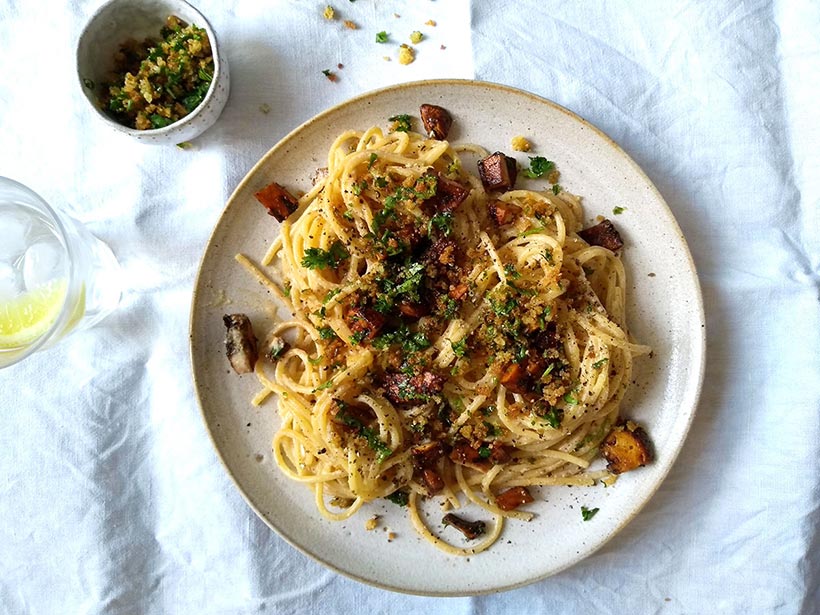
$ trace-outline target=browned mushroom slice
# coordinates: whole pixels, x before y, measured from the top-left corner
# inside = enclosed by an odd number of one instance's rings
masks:
[[[445,109],[436,105],[426,104],[420,105],[420,115],[425,129],[430,136],[440,140],[446,139],[452,124],[452,118],[449,112]]]
[[[531,503],[534,499],[526,488],[521,486],[511,488],[496,496],[496,503],[500,509],[506,511],[513,510],[524,504]]]
[[[253,331],[250,319],[244,314],[237,313],[223,316],[223,322],[227,328],[225,341],[227,358],[236,373],[241,374],[252,372],[258,358],[257,341]]]
[[[512,392],[521,394],[527,392],[527,375],[526,371],[520,363],[511,363],[504,370],[500,377],[500,383]]]
[[[592,245],[604,247],[614,252],[620,249],[624,245],[619,233],[610,220],[604,219],[598,224],[578,232],[578,235],[588,243]]]
[[[434,494],[439,492],[444,488],[445,484],[442,478],[438,473],[438,472],[430,468],[424,468],[421,472],[422,481],[423,481],[429,493]]]
[[[618,425],[609,433],[600,446],[601,455],[608,461],[608,469],[615,474],[623,473],[643,466],[652,461],[653,457],[650,441],[644,429],[632,421],[628,421]]]
[[[273,182],[254,194],[255,198],[266,208],[267,212],[281,222],[285,220],[289,215],[297,209],[298,205],[297,199],[287,191],[284,187],[277,183]]]
[[[484,534],[486,530],[486,524],[482,521],[478,521],[470,522],[454,514],[450,513],[443,517],[442,522],[445,526],[451,526],[459,530],[468,540],[472,540]]]
[[[510,157],[499,151],[494,153],[479,161],[478,166],[479,175],[484,187],[488,190],[506,191],[514,188],[516,177],[516,162],[514,158]]]
[[[500,226],[511,223],[517,215],[521,213],[521,208],[516,205],[498,200],[493,200],[488,206],[488,211],[491,218]]]
[[[455,463],[469,467],[482,472],[487,472],[491,467],[491,463],[487,458],[482,458],[478,448],[474,448],[467,441],[454,446],[449,456],[450,460]]]
[[[383,377],[383,383],[385,390],[385,396],[392,402],[397,404],[420,401],[427,401],[431,397],[441,392],[445,381],[444,376],[425,370],[413,375],[397,372],[386,372]]]
[[[353,307],[345,310],[343,314],[343,318],[353,334],[354,338],[360,343],[370,341],[377,336],[379,332],[386,322],[384,316],[378,312],[370,308],[362,307]]]
[[[439,175],[437,182],[437,190],[434,199],[437,211],[444,213],[454,211],[469,196],[471,189],[458,182]]]
[[[436,461],[444,455],[444,446],[439,442],[430,442],[414,446],[411,450],[414,465],[418,468],[423,468],[428,467],[436,463]]]

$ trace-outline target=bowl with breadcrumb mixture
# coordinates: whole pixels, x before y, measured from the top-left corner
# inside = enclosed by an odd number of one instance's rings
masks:
[[[220,53],[216,36],[205,17],[183,0],[111,0],[92,16],[80,37],[77,52],[78,76],[82,90],[95,112],[106,124],[141,141],[156,144],[178,144],[197,137],[217,120],[228,98],[229,78],[227,63]]]

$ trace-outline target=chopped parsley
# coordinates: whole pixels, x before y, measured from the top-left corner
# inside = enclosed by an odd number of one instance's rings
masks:
[[[411,117],[407,114],[399,114],[388,118],[389,121],[394,122],[392,129],[398,132],[409,132],[411,129]]]
[[[562,187],[558,184],[554,184],[552,187],[552,191],[554,195],[558,195],[562,190]]]
[[[326,326],[318,329],[318,331],[322,340],[333,339],[337,337],[334,330],[330,326]]]
[[[331,268],[335,269],[343,261],[349,258],[350,254],[340,240],[336,240],[331,246],[329,250],[325,250],[320,248],[309,248],[305,251],[305,255],[301,262],[301,266],[311,269],[320,269]]]
[[[322,355],[320,355],[313,359],[308,358],[308,360],[311,365],[316,365],[320,364],[323,358]]]
[[[452,214],[448,212],[446,213],[437,213],[431,218],[428,224],[428,235],[432,234],[433,227],[439,231],[446,237],[452,233]]]
[[[372,345],[378,350],[382,350],[392,345],[400,345],[405,352],[417,352],[430,347],[431,342],[427,336],[422,332],[413,333],[406,325],[402,325],[398,330],[381,335],[374,339]]]
[[[592,366],[595,369],[600,369],[604,364],[608,362],[608,358],[605,358],[600,360],[593,363]]]
[[[86,78],[84,80],[83,78],[83,83],[86,88],[93,90],[95,89],[95,85],[94,81]]]
[[[505,273],[509,278],[514,280],[520,278],[521,274],[516,270],[514,265],[510,263],[504,265],[504,269]]]
[[[388,39],[388,35],[386,31],[381,31],[376,34],[376,39],[375,39],[377,43],[386,43]]]
[[[375,153],[371,153],[368,164],[368,169],[372,167],[372,166],[378,158],[378,155]]]
[[[491,455],[491,451],[489,447],[485,445],[482,445],[478,450],[478,454],[480,458],[485,459],[489,458]]]
[[[523,237],[525,237],[545,231],[547,229],[544,227],[535,227],[523,232],[518,236]]]
[[[551,428],[556,429],[560,427],[563,417],[563,410],[554,407],[548,406],[546,411],[538,415],[544,419]]]
[[[353,334],[350,339],[350,343],[353,345],[359,345],[363,341],[367,334],[368,331],[362,330],[354,333]]]
[[[291,294],[291,286],[289,283],[285,283],[283,289],[283,293],[285,297],[289,298]]]
[[[402,507],[407,506],[409,501],[409,497],[407,492],[402,490],[398,490],[387,496],[386,495],[386,499],[395,504]]]
[[[539,178],[552,171],[555,167],[554,162],[550,161],[543,157],[539,156],[529,157],[530,161],[530,167],[524,170],[523,172],[525,176],[532,179]]]
[[[375,431],[366,426],[359,420],[346,412],[346,404],[336,399],[336,403],[341,407],[335,418],[348,427],[357,430],[359,436],[364,437],[371,449],[377,453],[376,459],[380,464],[393,454],[393,450],[388,447],[378,436]]]
[[[312,390],[315,392],[327,389],[331,387],[333,382],[333,381],[332,377],[331,379],[327,381],[318,387]]]
[[[352,190],[353,194],[357,196],[361,195],[361,194],[367,187],[367,180],[362,180],[361,182],[353,185]]]
[[[583,521],[588,521],[592,519],[599,511],[598,507],[590,509],[585,506],[581,506],[581,512]]]
[[[323,304],[325,305],[330,302],[330,300],[341,292],[341,289],[334,289],[329,291],[328,292],[323,300]]]
[[[451,346],[454,353],[457,357],[464,357],[467,352],[467,341],[466,337],[457,342],[450,341]]]
[[[567,404],[571,405],[575,405],[579,402],[578,401],[571,393],[566,393],[568,394],[564,395],[563,399]]]
[[[374,183],[376,187],[380,188],[384,188],[386,187],[388,183],[386,178],[384,177],[379,176],[374,179]]]
[[[628,208],[620,206],[617,206],[613,208],[613,213],[614,215],[618,215],[624,212]]]

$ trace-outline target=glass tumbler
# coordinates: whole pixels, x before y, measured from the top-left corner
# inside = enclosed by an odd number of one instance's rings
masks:
[[[119,265],[110,248],[71,217],[53,208],[29,188],[11,179],[0,177],[0,368],[10,366],[40,349],[49,347],[71,332],[91,327],[110,313],[118,304],[121,294]]]

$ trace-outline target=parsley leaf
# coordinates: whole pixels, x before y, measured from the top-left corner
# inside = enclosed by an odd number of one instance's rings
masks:
[[[464,357],[467,352],[467,341],[466,337],[455,343],[450,341],[451,346],[454,353],[457,357]]]
[[[618,215],[624,212],[628,208],[620,206],[617,206],[613,208],[613,214]]]
[[[331,246],[329,250],[325,250],[320,248],[309,248],[305,251],[305,255],[301,262],[301,266],[311,269],[320,269],[331,268],[335,269],[339,264],[351,256],[340,240],[336,240]]]
[[[514,265],[510,263],[506,263],[504,267],[505,274],[511,279],[515,280],[521,277],[521,274],[516,270]]]
[[[575,405],[579,402],[578,401],[571,393],[567,393],[563,398],[563,399],[567,404],[571,405]]]
[[[555,167],[554,162],[550,161],[543,157],[539,156],[529,157],[530,161],[530,167],[524,170],[523,172],[525,176],[532,179],[539,178],[552,171]]]
[[[595,369],[600,369],[604,364],[608,362],[608,358],[605,358],[600,360],[593,363],[592,366]]]
[[[346,403],[337,401],[340,407],[339,411],[336,415],[335,419],[340,421],[345,425],[358,431],[358,435],[365,438],[370,448],[377,453],[377,462],[381,463],[394,453],[380,438],[375,431],[366,426],[359,420],[346,412]]]
[[[440,231],[447,238],[452,232],[452,214],[448,212],[446,213],[437,213],[431,218],[428,224],[428,236],[432,233],[433,227]]]
[[[540,417],[544,419],[551,428],[556,429],[560,427],[563,417],[563,410],[551,406],[547,406],[547,410],[544,412],[539,414]]]
[[[481,446],[478,450],[478,454],[480,458],[485,459],[489,458],[491,455],[491,451],[489,447],[485,445]]]
[[[336,336],[335,331],[330,326],[326,326],[318,329],[320,335],[320,339],[326,340],[329,339],[334,339]]]
[[[407,114],[399,114],[388,118],[389,121],[394,122],[393,130],[399,132],[409,132],[411,129],[411,117]]]
[[[388,39],[388,35],[386,31],[381,31],[376,34],[376,42],[379,43],[386,43]]]
[[[386,499],[399,506],[403,507],[408,505],[409,499],[408,493],[406,491],[398,490],[387,496],[386,495]]]
[[[371,153],[368,164],[368,169],[371,168],[374,163],[378,158],[378,155],[375,153]]]
[[[363,341],[367,334],[368,331],[362,330],[354,333],[353,334],[350,339],[350,343],[353,345],[359,345]]]
[[[554,195],[558,195],[562,190],[562,187],[558,184],[554,184],[552,187],[552,191]]]
[[[598,507],[590,509],[585,506],[581,506],[581,512],[583,521],[588,521],[592,519],[599,511]]]

